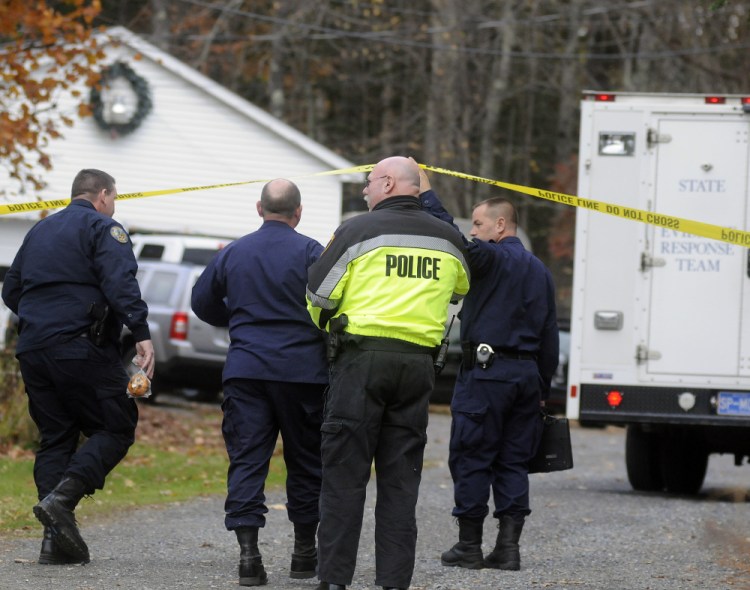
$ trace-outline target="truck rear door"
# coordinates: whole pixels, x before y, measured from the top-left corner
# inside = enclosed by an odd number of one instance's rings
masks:
[[[643,261],[643,271],[646,275],[641,338],[638,354],[641,361],[641,379],[657,383],[678,376],[686,379],[750,374],[750,297],[748,252],[746,248],[685,233],[670,227],[647,226],[650,237]],[[748,120],[741,115],[723,116],[681,115],[656,115],[649,125],[651,130],[654,183],[649,209],[655,212],[743,230],[748,229]]]

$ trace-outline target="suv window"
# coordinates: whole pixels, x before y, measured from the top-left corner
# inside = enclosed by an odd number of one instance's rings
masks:
[[[165,304],[169,303],[170,297],[173,292],[178,276],[176,273],[164,271],[156,271],[153,274],[143,294],[143,299],[150,303],[157,304]]]
[[[144,245],[138,257],[139,259],[150,260],[161,260],[163,256],[164,250],[164,246],[159,244],[144,244]]]
[[[209,264],[209,263],[219,250],[215,249],[194,248],[184,248],[182,261],[185,262],[205,266]]]

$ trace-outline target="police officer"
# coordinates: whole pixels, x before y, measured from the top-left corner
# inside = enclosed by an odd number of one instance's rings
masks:
[[[377,482],[375,517],[376,584],[388,588],[408,588],[413,574],[417,533],[415,513],[425,444],[429,397],[434,386],[433,354],[442,337],[449,303],[467,293],[469,279],[462,239],[452,228],[422,211],[418,198],[420,178],[418,165],[401,156],[379,161],[369,175],[363,192],[371,212],[348,220],[338,228],[320,260],[310,268],[308,287],[309,311],[319,326],[340,336],[341,345],[333,365],[322,432],[323,477],[319,534],[319,590],[344,588],[353,580],[368,479],[374,457]]]
[[[193,289],[192,308],[201,319],[215,326],[228,326],[231,342],[223,373],[223,433],[230,461],[224,526],[236,534],[240,547],[239,584],[245,586],[265,585],[267,577],[258,548],[258,528],[265,526],[264,484],[279,432],[282,436],[287,475],[288,516],[294,527],[295,540],[289,576],[293,578],[314,577],[317,563],[315,537],[318,521],[318,503],[321,476],[320,435],[324,394],[328,379],[324,338],[306,312],[305,289],[308,268],[324,250],[318,242],[295,231],[302,213],[300,192],[296,184],[284,179],[275,179],[263,187],[257,210],[264,221],[260,229],[237,240],[219,252],[203,272]]]
[[[440,557],[443,565],[478,569],[484,567],[508,570],[520,570],[519,540],[529,508],[528,463],[537,448],[541,434],[540,406],[549,394],[551,378],[557,366],[559,342],[553,281],[547,268],[524,247],[517,235],[517,217],[515,207],[504,198],[492,198],[475,205],[472,216],[471,242],[467,244],[473,284],[460,312],[463,359],[451,403],[452,425],[449,447],[449,466],[454,483],[455,506],[452,513],[458,520],[460,540]],[[490,488],[493,496],[499,531],[492,551],[483,559],[482,546],[483,521],[487,515]],[[421,201],[426,210],[450,223],[452,219],[431,189],[426,174],[422,171]]]
[[[128,377],[121,363],[118,342],[123,323],[133,332],[142,367],[150,378],[154,372],[154,353],[147,322],[147,308],[136,281],[137,265],[127,232],[113,218],[117,193],[114,178],[98,169],[82,169],[73,180],[70,203],[65,209],[40,221],[29,231],[4,280],[2,296],[7,306],[19,316],[19,335],[16,352],[29,401],[29,412],[40,431],[41,439],[34,466],[34,477],[40,501],[33,510],[46,529],[38,563],[53,564],[89,562],[89,550],[77,527],[73,512],[81,498],[103,488],[107,474],[123,459],[134,440],[138,414],[135,402],[126,395]],[[77,450],[81,432],[88,438]]]

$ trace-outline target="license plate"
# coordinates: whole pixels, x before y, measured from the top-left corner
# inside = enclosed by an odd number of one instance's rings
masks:
[[[750,392],[719,392],[718,397],[718,405],[717,412],[719,415],[738,416],[750,416]]]

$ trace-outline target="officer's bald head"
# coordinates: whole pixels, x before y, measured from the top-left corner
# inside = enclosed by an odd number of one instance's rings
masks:
[[[280,178],[269,182],[262,188],[260,203],[263,210],[264,214],[274,214],[283,216],[289,218],[293,217],[296,211],[300,206],[301,202],[301,196],[299,188],[292,182],[286,179]]]
[[[300,222],[302,208],[300,191],[296,184],[286,179],[279,178],[269,182],[263,187],[260,200],[256,204],[258,214],[266,221],[280,221],[294,227]]]
[[[411,159],[400,156],[393,156],[379,161],[368,176],[363,192],[364,197],[370,211],[383,200],[397,196],[412,196],[418,199],[420,187],[420,173],[418,165]]]

